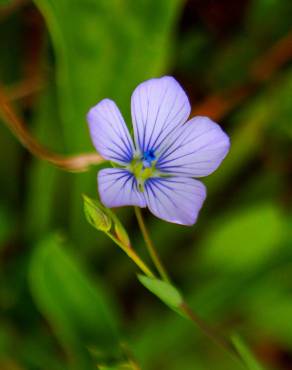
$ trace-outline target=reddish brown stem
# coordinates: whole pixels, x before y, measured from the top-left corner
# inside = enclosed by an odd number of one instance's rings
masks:
[[[19,118],[10,104],[2,88],[0,88],[0,115],[8,127],[14,134],[17,138],[27,149],[32,154],[38,158],[46,161],[66,171],[73,172],[82,172],[87,171],[90,165],[96,165],[102,163],[104,160],[98,153],[86,153],[70,156],[64,156],[52,152],[42,145],[32,136],[20,118]]]
[[[273,45],[268,50],[253,61],[249,69],[249,75],[250,77],[246,84],[207,96],[202,102],[193,106],[191,114],[192,116],[199,115],[204,115],[209,116],[215,120],[219,120],[227,114],[246,98],[255,92],[260,85],[273,77],[275,73],[283,66],[292,59],[292,31],[290,31]]]

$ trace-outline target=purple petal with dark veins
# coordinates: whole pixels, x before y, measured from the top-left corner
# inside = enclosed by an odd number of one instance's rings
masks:
[[[98,174],[98,187],[101,200],[104,205],[109,208],[116,207],[131,205],[134,206],[145,207],[146,205],[144,194],[138,190],[137,182],[135,178],[132,173],[125,169],[115,168],[101,169]]]
[[[169,138],[164,142],[164,146],[158,154],[157,169],[164,173],[177,176],[198,177],[207,176],[216,170],[229,151],[230,143],[229,137],[223,131],[218,124],[206,117],[197,116],[187,122],[181,127]]]
[[[206,197],[206,190],[204,185],[200,181],[190,178],[178,177],[162,178],[156,177],[148,179],[145,183],[145,198],[149,209],[154,215],[166,221],[184,225],[192,225],[196,222],[199,212]]]
[[[91,136],[94,145],[96,149],[104,158],[125,166],[132,160],[134,151],[133,142],[123,118],[118,108],[114,102],[108,99],[104,99],[95,106],[89,110],[87,117]]]
[[[161,78],[151,79],[140,84],[133,92],[131,100],[131,108],[134,130],[134,134],[136,146],[140,150],[142,154],[150,150],[158,151],[166,138],[188,119],[191,110],[189,100],[181,86],[173,77],[166,76]]]

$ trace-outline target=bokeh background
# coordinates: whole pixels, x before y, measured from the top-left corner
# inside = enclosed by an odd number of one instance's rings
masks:
[[[115,100],[130,124],[130,95],[136,85],[148,78],[171,74],[182,84],[190,97],[193,115],[208,115],[220,124],[231,137],[232,149],[221,167],[204,181],[208,188],[208,197],[197,224],[191,228],[165,223],[144,211],[151,234],[174,281],[182,290],[194,310],[224,333],[239,332],[264,369],[292,370],[292,188],[292,0],[37,0],[0,0],[0,80],[7,97],[34,137],[44,145],[57,153],[74,154],[93,151],[85,119],[87,110],[105,96]],[[111,369],[120,369],[114,362],[120,343],[143,370],[236,370],[242,368],[226,352],[214,344],[188,322],[171,311],[141,286],[136,277],[137,269],[110,240],[87,224],[83,214],[81,193],[97,198],[96,180],[97,166],[82,174],[68,173],[34,157],[25,150],[1,119],[0,126],[0,200],[0,370],[70,369],[81,370],[94,369],[99,363],[112,363]],[[148,259],[132,208],[123,208],[116,212],[130,233],[133,244],[142,256]]]

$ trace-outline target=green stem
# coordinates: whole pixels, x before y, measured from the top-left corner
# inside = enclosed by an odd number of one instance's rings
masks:
[[[170,280],[165,268],[164,267],[162,263],[155,247],[151,239],[147,229],[143,218],[142,213],[139,207],[134,207],[137,220],[144,239],[147,249],[152,260],[163,280],[170,282]]]
[[[243,364],[242,360],[233,344],[227,340],[219,333],[211,327],[195,313],[192,310],[187,304],[186,302],[182,302],[179,308],[184,315],[195,324],[202,332],[216,343],[223,348],[234,358],[239,361]],[[140,208],[134,207],[137,220],[145,242],[149,253],[151,257],[153,262],[164,281],[170,282],[168,275],[161,261],[153,243],[151,239],[148,231],[145,224]]]
[[[241,365],[244,365],[244,367],[246,367],[242,359],[239,355],[238,352],[231,342],[230,342],[226,339],[219,333],[211,327],[202,319],[195,313],[193,311],[187,304],[188,303],[183,302],[180,306],[181,311],[185,314],[185,316],[189,319],[195,324],[196,324],[203,333],[212,340],[218,345],[222,348],[226,350],[232,357],[239,361],[240,361]]]
[[[153,273],[143,261],[132,248],[122,243],[114,236],[111,233],[107,232],[106,234],[125,252],[128,256],[141,270],[143,272],[149,277],[151,278],[155,278],[155,276]]]

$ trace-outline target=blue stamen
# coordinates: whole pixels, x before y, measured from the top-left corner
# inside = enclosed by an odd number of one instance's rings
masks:
[[[148,167],[148,168],[152,166],[152,163],[155,159],[156,161],[155,153],[154,155],[154,150],[152,149],[145,151],[142,158],[143,163],[144,167]]]

